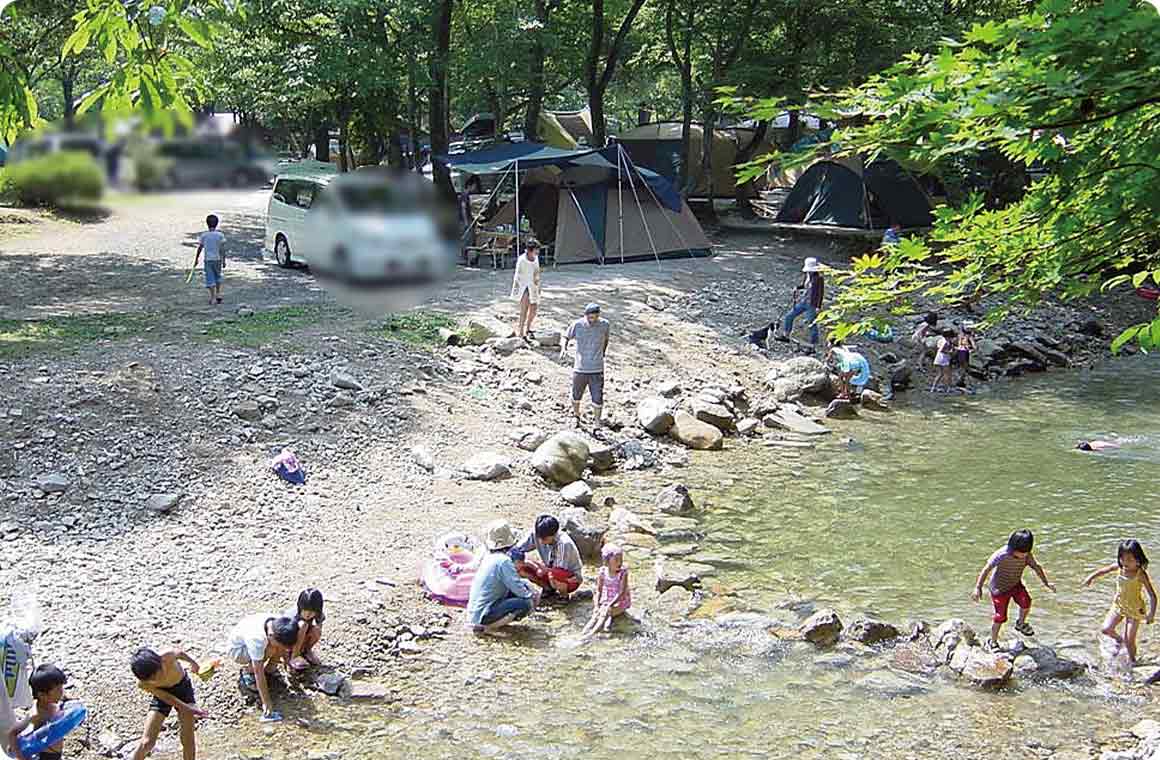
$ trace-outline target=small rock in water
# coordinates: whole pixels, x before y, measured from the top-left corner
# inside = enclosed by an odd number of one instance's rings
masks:
[[[349,680],[343,674],[336,672],[330,672],[321,674],[315,678],[315,688],[330,696],[338,696]]]
[[[655,505],[658,511],[666,514],[680,516],[690,513],[695,510],[695,505],[687,487],[682,484],[676,483],[665,487],[656,497]]]
[[[800,625],[799,632],[803,639],[819,646],[828,646],[836,643],[843,628],[843,624],[835,611],[827,609],[818,611]]]

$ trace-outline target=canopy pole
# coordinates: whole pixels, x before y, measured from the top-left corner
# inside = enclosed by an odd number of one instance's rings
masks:
[[[618,220],[619,248],[621,263],[624,264],[624,247],[623,224],[623,181],[619,156],[619,150],[623,150],[621,149],[618,142],[618,162],[617,166],[618,172]]]
[[[665,219],[681,242],[690,253],[690,258],[695,258],[693,251],[678,228],[668,216],[665,212],[665,206],[646,181],[642,183],[649,193],[653,200],[661,210]],[[619,149],[623,156],[625,163],[635,169],[635,165],[631,163],[631,159],[621,145]],[[681,201],[683,209],[684,201],[682,197]]]
[[[518,257],[522,253],[520,245],[520,232],[521,228],[520,207],[520,198],[519,200],[520,187],[518,163],[518,159],[515,160],[514,167],[515,175],[514,179],[515,185],[515,255]]]
[[[464,236],[481,221],[487,208],[490,204],[492,200],[500,191],[512,169],[510,167],[501,177],[493,190],[488,196],[485,202],[483,210],[471,220],[469,226],[464,230]]]
[[[635,182],[633,179],[631,171],[625,171],[628,175],[631,189],[640,214],[642,223],[649,241],[650,245],[659,269],[661,268],[659,254],[657,250],[646,218],[636,190]],[[622,153],[618,151],[618,165],[620,164]],[[623,246],[621,253],[623,264]]]

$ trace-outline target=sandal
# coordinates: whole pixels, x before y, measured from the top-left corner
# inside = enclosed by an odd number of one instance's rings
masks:
[[[246,671],[241,671],[239,674],[238,684],[240,689],[251,692],[256,692],[258,691],[255,678],[253,674]]]
[[[1000,645],[995,641],[991,639],[987,639],[984,643],[983,648],[985,652],[990,653],[997,653],[1001,651]]]
[[[1032,627],[1025,621],[1021,622],[1017,622],[1014,627],[1016,631],[1025,636],[1034,637],[1035,633]]]

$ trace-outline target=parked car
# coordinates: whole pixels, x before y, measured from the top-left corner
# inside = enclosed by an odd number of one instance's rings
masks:
[[[83,152],[88,153],[100,162],[106,153],[106,145],[100,138],[84,133],[50,133],[17,140],[8,151],[7,162],[14,164],[21,161],[61,152]]]
[[[173,189],[182,189],[200,187],[240,187],[268,183],[274,174],[276,160],[256,151],[246,144],[219,137],[190,138],[163,140],[157,146],[157,154],[169,164],[166,173],[166,185]]]
[[[333,176],[282,175],[276,181],[269,203],[266,242],[281,267],[305,262],[320,279],[335,281],[348,289],[391,288],[434,283],[448,275],[454,263],[454,247],[443,232],[435,210],[434,189],[415,174],[371,170]]]

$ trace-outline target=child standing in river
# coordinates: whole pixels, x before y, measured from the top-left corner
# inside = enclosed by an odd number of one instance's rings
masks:
[[[1130,662],[1135,665],[1137,652],[1136,636],[1142,623],[1153,624],[1157,606],[1157,595],[1147,572],[1148,560],[1141,544],[1136,539],[1129,539],[1121,542],[1118,548],[1116,562],[1096,570],[1087,576],[1082,585],[1089,587],[1095,579],[1116,572],[1116,591],[1111,608],[1106,615],[1101,633],[1114,641],[1118,647],[1126,647]],[[1125,623],[1123,636],[1116,632],[1122,619]],[[1148,594],[1148,604],[1145,610],[1144,592]]]
[[[1025,636],[1035,636],[1034,631],[1027,622],[1032,600],[1022,581],[1022,574],[1027,567],[1031,567],[1040,578],[1044,585],[1054,593],[1056,588],[1048,579],[1044,570],[1032,555],[1034,536],[1030,530],[1024,529],[1011,533],[1006,546],[996,551],[980,571],[972,597],[977,602],[981,599],[983,583],[990,577],[989,589],[994,609],[990,638],[985,642],[984,648],[991,653],[999,650],[999,633],[1007,618],[1009,604],[1012,598],[1021,609],[1014,629]]]

